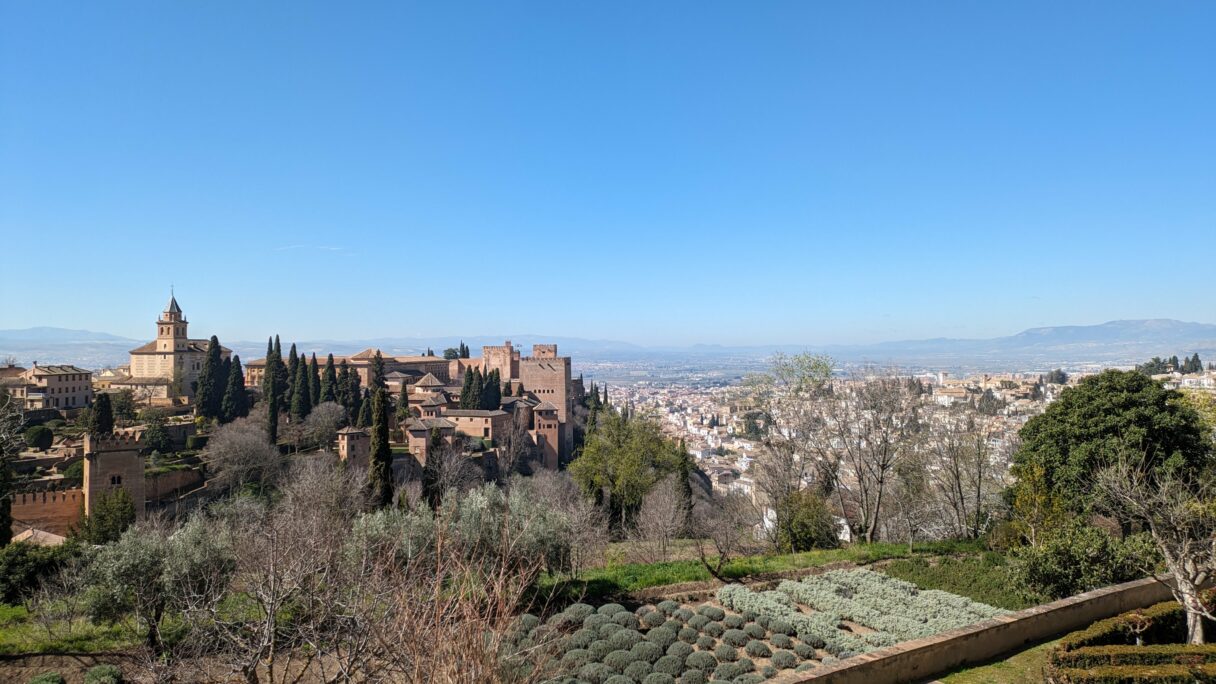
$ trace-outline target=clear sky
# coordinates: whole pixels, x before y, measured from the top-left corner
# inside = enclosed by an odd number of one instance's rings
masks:
[[[641,343],[846,343],[935,336],[994,336],[1034,326],[1157,317],[1216,322],[1216,3],[1210,2],[443,2],[73,2],[0,0],[0,329],[50,324],[147,338],[172,285],[198,333],[237,339],[536,333],[625,340]]]

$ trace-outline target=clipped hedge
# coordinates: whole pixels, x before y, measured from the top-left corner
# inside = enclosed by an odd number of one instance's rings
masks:
[[[1195,646],[1179,644],[1159,644],[1146,646],[1120,645],[1092,646],[1052,654],[1051,661],[1056,666],[1066,668],[1091,668],[1109,666],[1142,665],[1142,666],[1176,664],[1190,665],[1205,664],[1216,664],[1216,645],[1208,644]]]
[[[1058,684],[1187,684],[1198,683],[1207,684],[1216,683],[1216,664],[1205,664],[1194,666],[1179,665],[1143,666],[1107,666],[1085,669],[1064,668],[1051,673],[1049,681]]]

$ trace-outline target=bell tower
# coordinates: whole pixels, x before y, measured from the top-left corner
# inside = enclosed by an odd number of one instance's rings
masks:
[[[188,340],[187,330],[188,324],[174,296],[173,295],[157,323],[158,328],[156,344],[156,351],[162,353],[169,353],[185,351]]]

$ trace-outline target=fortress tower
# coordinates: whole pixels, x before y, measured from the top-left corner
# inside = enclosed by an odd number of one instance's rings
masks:
[[[140,455],[141,443],[135,437],[113,434],[101,435],[86,435],[84,440],[85,450],[84,477],[83,482],[85,515],[91,515],[97,502],[108,492],[121,488],[127,490],[134,502],[138,519],[143,519],[145,510],[144,458]]]

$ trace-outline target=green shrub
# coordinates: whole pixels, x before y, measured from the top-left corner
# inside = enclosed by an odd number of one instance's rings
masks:
[[[677,631],[677,636],[680,641],[690,644],[695,643],[699,635],[697,630],[690,627],[683,627]]]
[[[708,671],[717,666],[717,659],[708,652],[699,651],[690,654],[686,657],[684,663],[687,668]]]
[[[703,629],[704,626],[710,622],[709,618],[700,614],[693,614],[686,622],[687,626],[699,631]]]
[[[625,628],[613,622],[608,622],[603,624],[596,630],[598,635],[602,638],[607,639],[612,635],[619,631],[625,630]]]
[[[602,663],[595,662],[585,665],[579,669],[578,673],[579,679],[583,680],[592,684],[604,684],[614,674],[611,669]]]
[[[799,643],[794,645],[794,651],[797,656],[802,659],[805,660],[813,659],[816,655],[814,647],[806,643]]]
[[[749,656],[759,658],[763,658],[771,656],[772,652],[768,645],[759,640],[752,640],[747,643],[745,649]]]
[[[584,628],[576,631],[566,639],[566,648],[583,649],[588,648],[592,642],[596,640],[598,636],[594,630]]]
[[[1112,665],[1081,669],[1064,668],[1052,673],[1055,682],[1062,684],[1178,684],[1211,683],[1216,682],[1216,664],[1207,663],[1193,666],[1181,665],[1138,666],[1120,665]]]
[[[519,623],[524,631],[531,631],[540,625],[540,619],[534,615],[525,613],[519,617]]]
[[[605,640],[598,640],[591,643],[587,648],[587,649],[597,661],[601,660],[615,649],[609,641]]]
[[[747,633],[740,629],[727,629],[722,636],[722,640],[728,644],[735,647],[742,647],[749,641],[749,637]]]
[[[122,672],[117,666],[110,664],[99,664],[89,669],[86,673],[84,679],[84,684],[122,684],[123,680]]]
[[[633,661],[633,657],[629,650],[617,649],[606,655],[603,659],[603,663],[616,672],[623,672],[625,668]]]
[[[562,657],[561,664],[564,669],[571,671],[576,671],[583,666],[593,661],[594,658],[591,652],[582,648],[576,648],[567,651]]]
[[[671,616],[681,606],[677,602],[670,600],[664,600],[657,604],[656,609],[667,616]]]
[[[753,661],[749,658],[742,658],[736,662],[741,672],[751,672],[755,670],[755,665]]]
[[[623,611],[626,611],[625,607],[618,603],[608,603],[600,606],[596,611],[597,613],[602,615],[611,616]]]
[[[636,644],[632,647],[630,652],[636,660],[644,661],[649,664],[657,661],[664,653],[663,649],[657,644],[647,641],[643,641]]]
[[[976,556],[948,557],[932,562],[924,558],[913,558],[896,560],[883,567],[882,573],[909,582],[924,590],[936,589],[962,596],[990,605],[1009,610],[1019,610],[1041,603],[1043,598],[1023,588],[1012,576],[1007,557],[999,553],[986,552]]]
[[[719,622],[725,618],[725,611],[718,607],[708,604],[703,604],[697,608],[697,612],[712,621]]]
[[[635,681],[629,676],[621,674],[614,674],[607,679],[604,684],[635,684]]]
[[[648,613],[643,616],[641,620],[642,624],[649,628],[656,628],[661,626],[666,620],[665,615],[661,612],[656,610]]]
[[[610,635],[607,639],[616,649],[629,649],[639,642],[643,640],[643,635],[635,630],[627,629],[621,629]]]
[[[640,626],[640,622],[638,618],[631,613],[624,611],[615,614],[611,616],[612,621],[616,624],[631,630],[637,630]]]
[[[678,631],[684,627],[684,623],[677,619],[671,618],[666,621],[662,626],[662,627],[670,630],[674,633],[678,633]]]
[[[21,603],[27,598],[40,586],[43,579],[52,576],[70,561],[80,555],[80,547],[76,544],[70,543],[52,547],[45,547],[23,542],[15,542],[0,549],[0,603],[16,605]]]
[[[1102,530],[1078,521],[1072,521],[1060,527],[1038,545],[1025,547],[1016,552],[1011,568],[1012,577],[1026,590],[1053,599],[1063,598],[1101,587],[1132,580],[1143,576],[1144,563],[1160,558],[1155,546],[1146,535],[1133,535],[1121,540]]]
[[[685,623],[693,617],[694,613],[689,609],[681,607],[675,611],[672,615],[673,618]]]
[[[602,625],[610,623],[610,617],[596,613],[587,616],[583,621],[583,627],[597,630]]]
[[[793,652],[786,650],[778,650],[772,653],[771,661],[774,666],[779,669],[789,669],[794,667],[797,663],[798,658]]]
[[[789,636],[793,636],[796,632],[792,624],[787,620],[780,618],[773,618],[766,626],[768,630],[776,634],[781,634]]]
[[[683,660],[694,651],[693,647],[687,643],[682,641],[677,641],[668,647],[666,654],[679,658]]]
[[[717,639],[722,636],[725,630],[725,628],[722,622],[709,622],[702,630],[703,633]]]
[[[29,684],[65,684],[65,679],[59,672],[47,672],[38,675],[29,680]]]
[[[769,679],[776,676],[778,673],[778,669],[772,665],[767,665],[762,668],[761,673],[765,679]]]
[[[1173,664],[1195,665],[1205,663],[1216,663],[1216,644],[1193,645],[1185,644],[1161,644],[1144,646],[1124,645],[1090,646],[1067,651],[1053,650],[1049,658],[1053,665],[1066,668],[1089,668],[1110,665],[1134,665],[1149,666]]]
[[[707,680],[705,673],[701,670],[697,669],[691,669],[684,672],[677,681],[677,684],[706,684]]]
[[[775,508],[777,537],[776,541],[778,548],[787,553],[799,552],[822,548],[833,548],[839,545],[835,518],[826,501],[811,488],[798,490],[782,499]]]
[[[650,662],[645,661],[635,660],[625,667],[623,674],[636,682],[642,681],[644,677],[650,674],[652,670]]]
[[[747,673],[739,676],[734,679],[732,684],[760,684],[764,681],[764,677],[757,673]]]
[[[721,662],[732,662],[738,659],[737,649],[727,643],[721,643],[714,650],[714,657]]]
[[[779,633],[775,633],[770,636],[769,640],[773,647],[784,649],[791,649],[793,646],[793,641],[789,636]]]
[[[729,681],[733,680],[742,673],[736,664],[731,662],[726,662],[717,666],[713,672],[712,677],[716,680],[722,680]]]
[[[825,647],[825,641],[819,636],[811,632],[802,632],[800,631],[797,636],[805,644],[813,648],[819,649]]]
[[[566,608],[563,612],[571,618],[575,622],[581,622],[591,615],[595,612],[595,608],[585,603],[575,603]]]
[[[696,645],[700,650],[710,650],[716,645],[716,640],[708,635],[702,635],[697,638]]]
[[[749,623],[743,628],[747,635],[753,639],[764,639],[767,635],[767,630],[763,627],[756,623]]]
[[[186,449],[196,451],[205,448],[208,442],[209,437],[206,435],[188,435],[185,441],[185,445]]]
[[[681,659],[668,655],[664,655],[655,662],[652,670],[657,673],[664,673],[674,677],[679,675],[683,669],[683,663]]]
[[[662,672],[653,672],[645,677],[641,684],[674,684],[675,682],[674,676],[668,673]]]
[[[739,629],[745,624],[746,620],[740,615],[732,614],[726,616],[722,621],[725,626],[730,629]]]
[[[802,663],[795,668],[795,672],[805,672],[813,669],[818,666],[816,662],[812,661]]]
[[[660,627],[651,630],[647,633],[645,638],[665,649],[677,640],[677,634],[668,628],[664,627]]]

